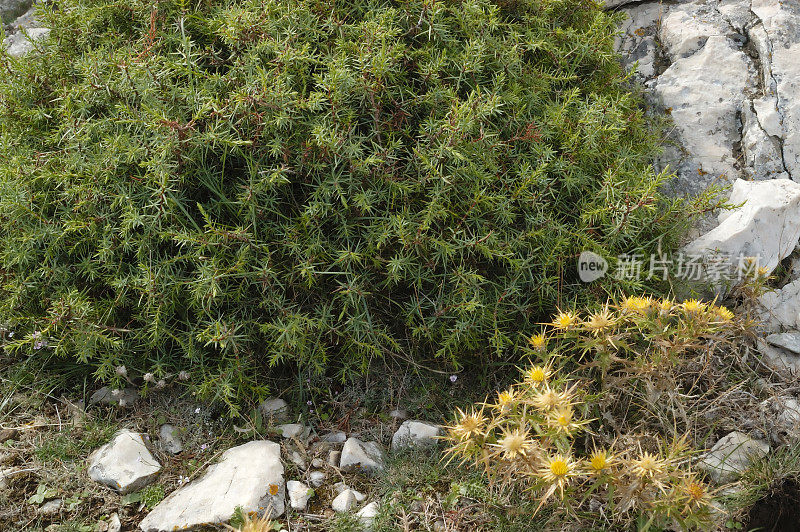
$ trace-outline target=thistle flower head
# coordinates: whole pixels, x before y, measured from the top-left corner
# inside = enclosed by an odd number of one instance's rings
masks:
[[[527,457],[534,447],[534,443],[529,439],[529,435],[527,431],[519,428],[515,428],[517,429],[504,431],[503,436],[499,439],[497,443],[492,445],[500,451],[505,459],[512,460],[519,458],[523,458]]]
[[[542,390],[533,395],[532,404],[538,409],[547,412],[563,404],[563,396],[548,386],[547,386]]]
[[[506,390],[498,393],[496,404],[501,410],[506,410],[512,407],[515,403],[517,399],[517,394],[513,388],[510,388]]]
[[[635,475],[641,478],[647,478],[652,480],[665,473],[667,466],[666,462],[655,455],[648,452],[643,452],[638,459],[632,459],[630,463],[632,471]]]
[[[574,412],[571,406],[563,406],[555,408],[548,413],[547,419],[548,425],[555,429],[557,431],[567,435],[571,435],[575,432],[580,429],[582,424],[574,419]]]
[[[533,335],[529,340],[530,345],[536,350],[538,351],[545,350],[547,342],[545,335],[542,333],[538,333],[540,334]]]
[[[642,314],[646,313],[651,307],[653,301],[649,298],[634,296],[632,297],[627,297],[622,301],[621,306],[622,310],[628,313]]]
[[[596,336],[612,328],[616,323],[616,321],[606,306],[602,311],[592,314],[586,322],[585,326],[587,330]]]
[[[576,313],[570,311],[566,312],[561,310],[556,316],[551,323],[553,327],[557,329],[564,330],[571,328],[577,321],[577,317]]]
[[[684,310],[688,313],[697,314],[705,310],[705,304],[695,299],[690,300],[686,301],[681,305]]]
[[[477,410],[473,408],[469,413],[457,408],[457,421],[450,429],[451,433],[459,439],[463,440],[472,439],[482,435],[487,420],[483,414],[483,409]]]
[[[545,481],[552,484],[550,489],[543,498],[548,498],[557,488],[562,498],[564,490],[568,483],[570,478],[578,475],[578,464],[573,460],[571,456],[560,454],[556,454],[545,459],[542,466],[538,472],[539,476]]]
[[[714,312],[721,321],[725,322],[729,322],[734,319],[735,316],[733,312],[723,306],[719,306],[714,308]]]
[[[524,373],[525,382],[534,386],[538,386],[547,382],[552,373],[551,367],[536,365],[527,369]]]
[[[598,475],[608,471],[613,466],[615,459],[613,455],[609,451],[603,450],[596,450],[591,453],[588,462],[588,469],[593,474]]]

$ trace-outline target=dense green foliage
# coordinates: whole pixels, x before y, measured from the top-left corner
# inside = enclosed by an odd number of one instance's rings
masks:
[[[588,288],[578,282],[573,261],[582,248],[613,256],[625,252],[649,253],[682,217],[657,193],[664,176],[655,176],[649,163],[658,143],[612,51],[617,18],[588,0],[450,1],[424,0],[311,0],[143,1],[65,0],[45,6],[42,16],[53,32],[35,53],[21,60],[0,55],[0,324],[17,335],[5,338],[7,351],[77,360],[104,380],[121,380],[114,367],[126,365],[130,379],[151,371],[158,377],[190,370],[201,392],[233,403],[266,367],[289,362],[307,370],[363,370],[375,357],[438,358],[447,364],[502,354],[557,305],[588,303],[631,285],[608,278]]]

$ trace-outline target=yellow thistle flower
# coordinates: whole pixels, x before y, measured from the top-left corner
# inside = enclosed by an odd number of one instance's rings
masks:
[[[245,514],[243,524],[239,527],[235,528],[229,525],[224,525],[227,530],[235,532],[267,532],[275,529],[274,527],[275,523],[264,517],[257,516],[253,517],[249,514]]]
[[[517,400],[517,394],[513,388],[509,388],[509,389],[498,393],[498,397],[496,402],[496,406],[502,411],[506,411],[515,405],[514,404]]]
[[[539,471],[539,476],[547,482],[552,484],[550,489],[545,495],[543,499],[549,498],[556,489],[558,489],[563,499],[564,488],[568,485],[570,478],[578,475],[578,464],[568,455],[557,454],[544,460],[544,464]]]
[[[659,309],[664,313],[668,313],[672,310],[674,306],[673,302],[669,299],[665,299],[659,302]]]
[[[735,316],[733,312],[723,306],[719,306],[714,309],[716,315],[724,322],[730,322]]]
[[[690,300],[686,301],[682,304],[682,308],[688,313],[696,314],[701,312],[705,310],[706,305],[703,303],[695,299]]]
[[[504,430],[503,435],[496,444],[489,444],[493,447],[498,449],[505,459],[510,460],[514,460],[518,458],[524,458],[528,456],[531,451],[535,448],[534,442],[529,439],[529,435],[527,431],[518,428],[510,431]]]
[[[685,499],[686,503],[685,505],[687,510],[695,510],[702,507],[707,506],[712,502],[712,495],[705,484],[699,481],[694,474],[691,474],[684,478],[679,488],[681,493]]]
[[[550,412],[547,417],[548,425],[555,429],[558,432],[562,432],[567,435],[570,435],[581,428],[582,423],[574,419],[574,412],[571,406],[563,406],[555,409]]]
[[[530,345],[536,350],[538,351],[545,350],[547,342],[546,338],[544,334],[540,333],[532,336],[529,340]]]
[[[648,452],[643,452],[639,458],[630,460],[630,463],[633,473],[640,478],[646,478],[652,480],[657,480],[657,478],[664,474],[667,468],[667,463],[656,456]]]
[[[595,313],[591,315],[585,324],[586,328],[596,336],[604,331],[613,327],[616,323],[616,321],[610,313],[608,308],[604,308],[601,312]]]
[[[622,310],[629,313],[644,314],[652,306],[652,300],[649,298],[635,296],[633,297],[627,297],[622,301],[621,306]]]
[[[484,428],[486,423],[486,419],[483,414],[483,409],[479,410],[473,409],[468,413],[457,408],[457,416],[458,420],[453,426],[449,427],[451,433],[458,439],[463,440],[472,439],[483,434]]]
[[[565,312],[561,311],[554,319],[552,322],[553,327],[564,330],[571,328],[575,324],[577,320],[577,315],[573,312]]]
[[[590,456],[588,464],[590,472],[593,474],[598,475],[608,471],[615,463],[615,457],[609,452],[605,450],[595,450]]]
[[[563,406],[564,399],[561,394],[553,390],[548,386],[543,390],[538,392],[533,396],[532,403],[538,409],[547,412],[559,406]]]
[[[547,382],[553,371],[547,366],[536,365],[526,370],[524,373],[525,382],[534,386],[538,386]]]
[[[768,277],[769,275],[769,270],[765,267],[758,267],[757,272],[759,277]]]

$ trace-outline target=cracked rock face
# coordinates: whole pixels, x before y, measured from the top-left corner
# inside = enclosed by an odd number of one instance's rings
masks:
[[[219,524],[227,522],[239,506],[246,513],[256,512],[273,518],[283,514],[285,507],[285,491],[284,468],[280,458],[280,445],[269,441],[252,441],[228,450],[223,454],[219,462],[209,467],[201,477],[180,488],[168,496],[151,511],[140,524],[140,529],[146,532],[157,532],[188,529],[203,524]]]
[[[676,2],[607,0],[606,6],[624,11],[630,16],[617,43],[626,65],[632,67],[638,61],[636,76],[647,88],[648,97],[655,108],[671,116],[674,126],[673,139],[676,145],[666,151],[658,166],[670,166],[679,176],[672,186],[675,195],[696,194],[715,184],[729,184],[737,179],[760,180],[781,178],[800,179],[800,59],[800,2],[781,2],[773,0],[700,0]]]
[[[89,458],[89,464],[88,473],[91,479],[108,486],[124,494],[130,493],[139,489],[152,482],[161,470],[161,466],[146,447],[141,434],[132,432],[128,430],[123,430],[118,432],[110,442],[96,450]]]

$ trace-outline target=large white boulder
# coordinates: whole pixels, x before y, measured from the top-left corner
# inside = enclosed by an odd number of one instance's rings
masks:
[[[144,442],[141,434],[125,429],[118,432],[109,443],[99,448],[90,455],[88,473],[91,479],[108,486],[124,494],[135,491],[152,482],[161,470],[161,466],[148,449]]]
[[[210,466],[201,477],[178,489],[167,497],[144,518],[138,527],[145,532],[162,532],[187,529],[202,524],[220,524],[228,521],[238,506],[248,513],[256,512],[271,517],[277,517],[283,514],[285,507],[285,492],[284,467],[280,458],[280,445],[269,441],[252,441],[230,449],[223,453],[219,462]]]

